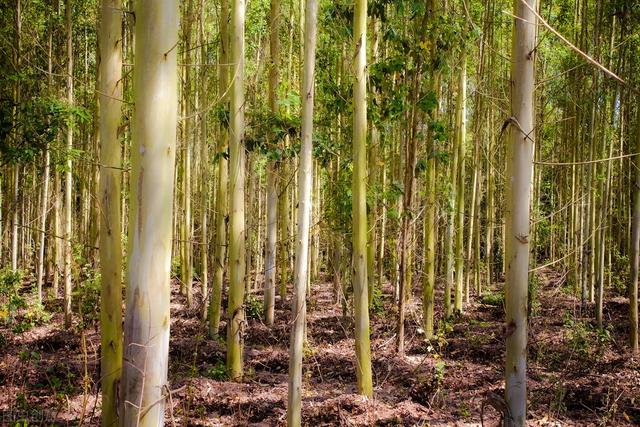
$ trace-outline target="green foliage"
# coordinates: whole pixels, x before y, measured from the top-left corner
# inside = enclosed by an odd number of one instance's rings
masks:
[[[604,328],[598,328],[589,323],[582,321],[575,321],[571,313],[567,310],[563,316],[564,327],[567,329],[565,341],[580,357],[586,360],[600,359],[603,355],[606,345],[610,344],[612,339],[611,332],[611,326]]]
[[[74,384],[76,380],[76,375],[68,366],[61,362],[59,362],[47,367],[46,374],[47,386],[53,391],[57,398],[66,400],[66,397],[74,393]],[[39,386],[45,387],[44,383]]]
[[[84,325],[90,324],[98,321],[99,317],[99,310],[97,309],[100,305],[101,275],[99,271],[95,269],[89,264],[84,264],[81,275],[83,279],[78,286],[74,288],[73,295],[73,300],[78,302],[78,311]]]
[[[32,162],[40,152],[48,145],[53,145],[60,131],[69,126],[74,127],[78,124],[88,122],[90,118],[88,110],[83,107],[69,105],[64,101],[56,98],[44,97],[34,97],[23,101],[16,107],[11,101],[5,100],[0,103],[0,160],[4,163]],[[58,147],[59,155],[53,158],[79,157],[80,150],[66,150],[66,148]]]
[[[179,257],[174,257],[172,258],[171,267],[171,278],[173,279],[182,277],[181,276],[181,261]]]
[[[285,158],[292,158],[299,149],[299,144],[292,144],[285,148],[283,143],[286,137],[294,138],[298,135],[300,126],[300,120],[299,116],[277,113],[275,114],[264,105],[256,105],[248,116],[248,124],[245,139],[245,145],[248,152],[257,151],[265,155],[271,160],[279,160]]]
[[[249,294],[245,299],[245,315],[247,319],[253,319],[258,320],[262,318],[263,312],[263,305],[262,301],[258,299],[255,295]]]
[[[488,305],[496,307],[504,307],[504,292],[492,292],[488,291],[481,296],[480,301],[483,304]]]
[[[51,316],[48,312],[46,312],[41,304],[33,303],[29,304],[22,293],[23,279],[23,273],[19,270],[14,272],[8,268],[0,270],[0,321],[7,325],[11,326],[14,333],[21,333],[39,325],[46,323],[50,320]]]
[[[382,291],[379,287],[374,285],[372,288],[373,297],[372,298],[372,302],[370,307],[370,311],[378,315],[384,314],[384,304]]]
[[[51,319],[52,315],[44,309],[44,307],[40,304],[34,303],[36,304],[30,304],[26,309],[23,316],[21,317],[20,322],[16,324],[13,328],[13,333],[21,333],[28,330],[33,328],[33,327],[48,323]]]
[[[217,363],[207,368],[204,375],[208,378],[218,381],[224,381],[228,378],[227,373],[226,363],[222,360],[218,360]]]
[[[21,290],[23,279],[23,273],[19,270],[15,271],[15,272],[8,268],[0,269],[0,320],[7,324],[12,324],[16,315],[18,310],[26,307],[26,302],[19,292]]]

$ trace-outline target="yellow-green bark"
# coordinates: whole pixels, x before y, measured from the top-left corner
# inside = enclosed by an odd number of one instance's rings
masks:
[[[245,4],[244,0],[233,0],[231,12],[231,28],[230,61],[233,78],[231,84],[229,147],[230,209],[229,244],[229,270],[230,274],[228,306],[227,315],[228,319],[227,330],[227,354],[226,361],[229,377],[233,380],[241,380],[243,375],[243,333],[245,318],[244,314],[245,272],[246,267],[245,258],[245,222],[244,201],[245,169],[244,124],[244,38]]]
[[[373,393],[372,379],[368,300],[367,269],[367,222],[366,203],[367,151],[366,144],[367,122],[366,85],[366,48],[367,0],[356,0],[354,15],[354,30],[353,51],[355,79],[353,87],[353,103],[354,107],[353,130],[353,182],[352,186],[353,250],[353,278],[356,354],[356,371],[359,393],[371,397]]]

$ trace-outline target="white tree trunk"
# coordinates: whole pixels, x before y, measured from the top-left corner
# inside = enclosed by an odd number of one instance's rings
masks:
[[[71,326],[71,297],[72,275],[72,211],[73,207],[72,198],[72,178],[73,180],[72,168],[71,151],[73,147],[73,124],[69,123],[67,131],[67,144],[64,197],[64,302],[64,321],[65,327]],[[71,107],[74,101],[73,90],[73,48],[72,33],[71,10],[71,0],[67,0],[65,14],[66,18],[67,34],[67,102]]]
[[[535,72],[534,62],[536,41],[536,17],[532,10],[536,10],[536,0],[513,0],[515,15],[511,64],[511,101],[510,136],[507,149],[507,188],[505,228],[505,251],[506,277],[505,292],[506,314],[506,364],[505,369],[506,399],[512,418],[507,420],[505,425],[524,426],[526,422],[526,404],[527,400],[526,383],[527,313],[530,227],[530,206],[533,163],[534,133],[534,94]],[[527,7],[524,1],[532,8]]]
[[[130,190],[131,196],[129,230],[130,247],[125,328],[124,365],[121,398],[124,406],[122,426],[163,426],[167,383],[170,313],[169,309],[173,198],[175,167],[176,126],[178,109],[177,92],[177,52],[179,13],[177,0],[137,0],[136,5],[136,45],[134,73],[134,99],[136,107],[133,126],[133,145],[131,151],[132,172]]]
[[[317,0],[306,0],[305,16],[303,78],[302,87],[302,144],[299,158],[298,199],[298,226],[294,276],[294,286],[292,302],[292,317],[293,327],[291,331],[289,369],[287,425],[291,427],[301,425],[301,406],[302,368],[304,333],[306,318],[306,296],[309,260],[309,238],[313,168],[312,153],[314,86],[314,77],[317,25]]]

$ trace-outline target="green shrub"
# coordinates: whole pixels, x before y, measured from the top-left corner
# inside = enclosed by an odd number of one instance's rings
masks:
[[[23,274],[20,270],[14,271],[8,268],[0,269],[0,319],[6,324],[13,324],[15,316],[19,310],[26,307],[26,301],[19,293],[23,279]]]
[[[210,366],[206,369],[205,374],[206,377],[217,381],[223,381],[227,379],[227,371],[226,366],[224,361],[219,361],[214,365]]]
[[[245,300],[245,315],[247,319],[255,319],[257,320],[261,318],[263,314],[263,305],[261,301],[253,295],[249,294]]]
[[[498,307],[504,307],[504,296],[503,292],[491,293],[493,292],[487,292],[480,298],[480,302],[483,304]]]
[[[74,299],[78,304],[78,311],[84,325],[97,321],[99,318],[100,292],[101,288],[101,274],[88,264],[82,267],[82,276],[84,279],[73,291]]]
[[[42,304],[37,303],[29,306],[26,310],[23,317],[20,320],[13,328],[13,333],[20,333],[28,330],[36,326],[42,325],[48,323],[52,316],[50,313],[45,310]]]
[[[373,292],[372,303],[370,308],[372,312],[378,314],[382,314],[384,311],[384,305],[382,295],[382,291],[379,287],[375,286],[373,286]]]

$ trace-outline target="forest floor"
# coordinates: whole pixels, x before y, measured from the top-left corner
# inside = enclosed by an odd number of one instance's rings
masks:
[[[323,282],[313,284],[308,317],[308,344],[305,350],[303,386],[303,424],[314,425],[481,425],[481,408],[490,393],[503,394],[503,301],[499,284],[466,307],[464,314],[448,322],[438,321],[439,337],[430,343],[425,342],[420,332],[419,286],[408,308],[405,358],[398,357],[395,351],[395,309],[389,288],[385,288],[380,308],[372,313],[371,330],[374,382],[374,399],[360,398],[355,387],[353,320],[342,316],[342,307],[333,303],[332,284]],[[559,426],[570,425],[640,425],[640,360],[631,358],[626,344],[627,302],[622,298],[607,299],[605,306],[606,329],[600,331],[591,324],[593,307],[581,314],[580,301],[562,289],[563,278],[556,272],[544,271],[539,277],[539,295],[529,327],[529,425]],[[248,320],[245,354],[246,379],[241,383],[224,381],[224,342],[206,338],[206,329],[198,318],[202,308],[187,309],[177,285],[173,286],[169,381],[173,390],[167,406],[167,425],[186,426],[244,425],[286,425],[289,319],[289,302],[285,309],[277,302],[276,325],[270,329],[254,317]],[[29,425],[99,425],[100,401],[96,385],[99,379],[99,334],[96,325],[65,330],[59,311],[47,323],[19,333],[6,326],[0,328],[0,425],[10,425],[19,417],[32,419]],[[484,415],[485,426],[499,424],[499,412],[487,406]],[[262,297],[258,294],[247,303],[249,316],[260,312]],[[442,318],[442,306],[437,307],[436,317]]]

